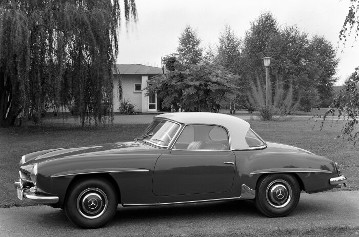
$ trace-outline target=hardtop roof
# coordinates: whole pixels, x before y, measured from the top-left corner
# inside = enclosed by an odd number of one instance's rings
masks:
[[[202,112],[177,112],[173,113],[167,113],[158,115],[154,118],[160,118],[172,120],[184,124],[194,124],[217,125],[222,126],[226,128],[229,134],[230,139],[231,149],[234,150],[248,149],[249,147],[245,139],[246,134],[250,128],[250,124],[244,120],[240,118],[230,115],[218,113]]]

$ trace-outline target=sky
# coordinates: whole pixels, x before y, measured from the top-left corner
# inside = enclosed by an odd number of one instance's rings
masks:
[[[129,64],[140,64],[161,67],[161,57],[176,52],[179,37],[187,25],[191,26],[196,32],[201,41],[201,47],[216,49],[219,37],[224,31],[226,25],[230,26],[239,39],[243,39],[246,31],[250,30],[250,24],[256,20],[262,13],[271,12],[280,27],[289,26],[297,26],[301,32],[309,33],[309,37],[316,35],[322,36],[330,42],[337,51],[338,64],[336,77],[339,78],[335,85],[341,85],[359,64],[359,42],[351,39],[344,46],[338,37],[350,4],[350,0],[219,0],[135,0],[138,13],[138,22],[130,24],[126,27],[123,23],[120,30],[118,63]]]

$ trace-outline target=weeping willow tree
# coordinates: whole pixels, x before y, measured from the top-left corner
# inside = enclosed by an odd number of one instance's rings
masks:
[[[65,108],[79,115],[82,126],[92,122],[96,124],[112,118],[112,68],[118,52],[118,36],[121,18],[123,13],[126,23],[137,18],[135,0],[124,0],[124,12],[120,11],[122,7],[119,0],[2,0],[0,4],[0,126],[4,127],[13,125],[17,116],[28,117],[38,122],[43,112],[50,107],[54,109]]]

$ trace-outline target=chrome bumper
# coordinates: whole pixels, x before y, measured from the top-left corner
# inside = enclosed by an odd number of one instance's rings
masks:
[[[22,182],[21,180],[16,182],[15,181],[14,185],[17,190],[17,195],[20,200],[23,200],[23,198],[29,199],[37,203],[42,204],[54,204],[58,202],[59,201],[59,197],[55,196],[51,196],[39,193],[36,192],[34,188],[32,188],[28,189],[23,187]]]
[[[347,178],[345,176],[341,175],[342,176],[335,177],[330,179],[330,184],[333,185],[339,185],[343,184],[346,188],[346,184]]]

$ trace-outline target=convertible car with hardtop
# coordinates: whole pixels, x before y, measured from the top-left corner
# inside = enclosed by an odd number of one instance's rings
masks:
[[[67,216],[74,224],[86,228],[98,228],[107,223],[116,213],[118,205],[129,206],[163,205],[243,199],[253,200],[259,212],[269,217],[282,217],[291,213],[296,207],[299,201],[301,192],[314,193],[332,189],[346,184],[346,179],[339,171],[338,164],[324,157],[313,154],[309,151],[292,146],[264,141],[261,137],[252,130],[249,123],[235,116],[216,113],[194,112],[181,112],[157,115],[142,136],[135,139],[135,141],[75,148],[59,148],[40,151],[22,156],[20,163],[19,178],[15,183],[19,200],[30,199],[37,203],[45,204],[64,209]]]

